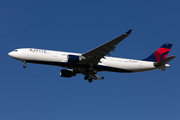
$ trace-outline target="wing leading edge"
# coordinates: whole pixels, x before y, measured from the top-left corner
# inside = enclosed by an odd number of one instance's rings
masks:
[[[118,37],[104,44],[89,51],[81,55],[86,57],[85,61],[87,62],[85,63],[90,63],[90,62],[94,65],[96,66],[100,61],[101,58],[104,58],[104,56],[109,55],[111,54],[109,54],[112,50],[113,52],[116,47],[115,46],[124,39],[131,33],[132,29],[130,29],[130,30]]]

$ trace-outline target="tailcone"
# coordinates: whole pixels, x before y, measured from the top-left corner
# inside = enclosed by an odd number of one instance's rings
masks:
[[[165,64],[165,67],[170,67],[170,65],[169,64]]]

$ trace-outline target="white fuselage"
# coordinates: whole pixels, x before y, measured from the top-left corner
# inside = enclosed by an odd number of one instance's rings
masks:
[[[21,61],[26,61],[26,62],[43,64],[54,65],[70,68],[86,67],[86,65],[80,64],[69,64],[67,60],[67,55],[74,55],[81,56],[81,54],[77,53],[64,52],[58,51],[47,50],[30,48],[24,48],[20,49],[17,49],[9,53],[9,56]],[[122,72],[139,72],[151,70],[156,69],[158,68],[154,67],[154,62],[145,61],[141,60],[127,59],[112,57],[106,57],[101,59],[96,68],[99,71],[103,71]]]

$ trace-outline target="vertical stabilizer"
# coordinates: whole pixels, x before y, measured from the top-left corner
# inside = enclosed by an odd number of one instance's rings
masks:
[[[152,54],[148,57],[145,59],[144,60],[146,61],[159,62],[165,59],[166,59],[167,56],[172,46],[172,44],[166,43],[163,45]]]

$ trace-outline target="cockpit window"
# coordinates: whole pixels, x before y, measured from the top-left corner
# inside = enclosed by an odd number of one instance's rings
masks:
[[[14,50],[14,52],[17,52],[19,50]]]

